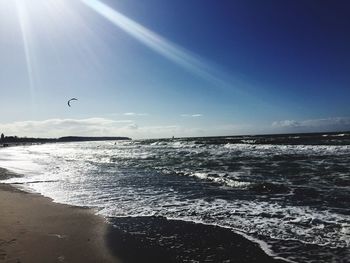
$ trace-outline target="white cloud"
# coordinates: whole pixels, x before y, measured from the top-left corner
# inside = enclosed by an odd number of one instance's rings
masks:
[[[305,120],[300,121],[290,120],[276,121],[271,124],[275,128],[279,128],[292,131],[327,131],[346,130],[350,129],[350,117],[334,117],[332,118],[315,119]]]
[[[181,117],[190,117],[195,118],[204,116],[201,114],[182,114]]]
[[[57,137],[69,135],[92,136],[113,135],[121,129],[127,128],[134,123],[130,120],[116,120],[101,118],[89,118],[87,119],[51,119],[40,121],[24,121],[2,124],[0,124],[0,130],[6,134],[22,136],[47,137]]]
[[[294,120],[284,120],[282,121],[276,121],[272,123],[272,126],[275,127],[296,127],[300,126],[300,123]]]
[[[137,128],[138,130],[138,125],[135,123],[131,123],[133,124],[129,124],[127,127],[127,128],[136,130]]]
[[[129,112],[125,112],[127,113],[123,113],[123,115],[128,116],[147,116],[150,114],[144,113],[139,113]]]

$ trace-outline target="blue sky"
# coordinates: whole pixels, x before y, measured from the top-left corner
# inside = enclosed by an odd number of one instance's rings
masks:
[[[175,1],[153,0],[142,1],[136,0],[18,0],[14,1],[0,1],[0,81],[1,101],[0,130],[8,134],[51,137],[67,135],[123,135],[139,138],[159,137],[245,134],[339,130],[350,130],[350,22],[348,1],[285,1],[179,0]],[[70,109],[65,103],[71,96],[79,99]]]

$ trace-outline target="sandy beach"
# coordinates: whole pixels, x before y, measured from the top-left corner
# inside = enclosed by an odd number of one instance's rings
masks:
[[[108,226],[102,217],[94,215],[90,209],[75,207],[53,203],[50,199],[36,194],[26,193],[8,185],[0,184],[0,262],[36,262],[119,262],[111,253],[105,243],[105,237]]]

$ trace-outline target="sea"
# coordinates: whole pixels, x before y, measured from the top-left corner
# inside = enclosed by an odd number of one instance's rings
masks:
[[[56,202],[73,205],[92,207],[99,214],[108,218],[161,216],[166,218],[208,224],[230,229],[260,244],[270,255],[283,258],[290,262],[349,262],[350,256],[350,133],[319,133],[315,134],[300,134],[159,139],[114,141],[53,143],[0,148],[0,166],[18,174],[10,178],[3,178],[2,182],[14,184],[28,191],[36,192],[51,198]]]

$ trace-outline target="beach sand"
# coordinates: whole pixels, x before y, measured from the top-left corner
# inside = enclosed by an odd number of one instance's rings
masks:
[[[270,263],[283,262],[266,255],[257,244],[228,229],[177,220],[168,220],[162,217],[136,217],[110,218],[108,224],[102,216],[94,215],[91,209],[54,203],[51,199],[36,194],[24,192],[10,185],[0,184],[0,262],[18,263],[63,262],[113,262],[136,263],[207,262],[249,262]],[[0,178],[4,179],[14,175],[5,170],[0,168]]]
[[[102,217],[94,215],[90,209],[80,208],[54,203],[49,199],[36,194],[31,194],[23,192],[11,186],[0,184],[0,262],[12,262],[16,263],[23,262],[27,263],[50,262],[118,262],[106,245],[105,237],[108,230],[108,226]]]

